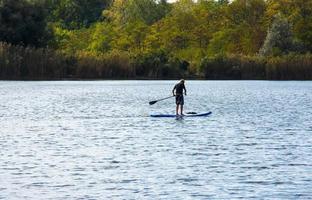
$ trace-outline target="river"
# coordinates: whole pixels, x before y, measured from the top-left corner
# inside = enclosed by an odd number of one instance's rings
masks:
[[[185,112],[213,112],[209,117],[187,118],[180,120],[172,118],[150,118],[150,114],[173,114],[175,110],[174,99],[165,100],[150,106],[147,102],[169,96],[176,81],[56,81],[44,82],[0,81],[0,199],[49,199],[53,200],[74,199],[252,199],[312,199],[312,82],[241,81],[185,81],[188,94],[185,98]]]

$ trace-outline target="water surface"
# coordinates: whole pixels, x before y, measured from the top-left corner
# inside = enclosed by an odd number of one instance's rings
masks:
[[[150,118],[148,114],[171,113],[175,112],[174,99],[165,100],[149,107],[148,101],[169,96],[175,81],[106,81],[72,82],[0,82],[0,199],[148,199],[312,199],[312,103],[312,82],[236,81],[187,81],[188,96],[185,97],[185,110],[197,112],[213,111],[212,115],[205,118],[187,118],[183,120]]]

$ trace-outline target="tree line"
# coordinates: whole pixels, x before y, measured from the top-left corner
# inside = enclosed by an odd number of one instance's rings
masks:
[[[177,78],[181,77],[215,79],[269,79],[284,80],[295,79],[312,80],[312,0],[236,0],[232,1],[222,0],[199,0],[195,2],[191,0],[180,0],[174,3],[169,3],[165,0],[28,0],[0,0],[0,79],[27,79],[100,78]]]

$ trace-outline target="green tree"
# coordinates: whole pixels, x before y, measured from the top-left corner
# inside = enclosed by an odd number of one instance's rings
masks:
[[[266,5],[264,0],[236,0],[228,5],[226,12],[226,21],[227,19],[226,29],[229,29],[228,34],[229,32],[230,41],[235,47],[231,53],[238,53],[248,55],[256,54],[259,50],[261,46],[265,36],[265,29],[263,25],[263,19],[265,12]]]
[[[148,25],[150,25],[154,23],[162,18],[168,13],[170,9],[170,5],[164,0],[159,2],[155,0],[126,0],[128,1],[120,0],[115,0],[112,6],[109,10],[104,12],[104,17],[113,22],[119,25],[124,25],[133,22],[140,21]]]
[[[229,0],[218,0],[217,2],[220,4],[229,4]]]
[[[74,55],[81,51],[87,51],[93,41],[92,40],[93,38],[91,37],[94,32],[94,27],[87,28],[83,28],[78,30],[71,30],[63,29],[59,27],[55,27],[54,30],[54,38],[56,45],[55,43],[55,48],[62,52],[70,55]]]
[[[312,51],[312,0],[291,0],[293,1],[285,0],[267,0],[266,21],[266,27],[270,27],[270,25],[274,20],[276,15],[278,14],[287,19],[292,26],[293,36],[297,43],[301,44],[306,47],[307,50]],[[305,49],[299,48],[300,52]]]
[[[192,37],[191,33],[197,23],[196,17],[193,12],[194,7],[195,3],[190,0],[181,0],[174,4],[172,9],[169,15],[160,22],[159,23],[160,40],[164,49],[168,49],[170,51],[177,51],[188,47],[192,41]]]
[[[41,46],[45,45],[49,36],[47,27],[46,18],[46,13],[43,4],[35,3],[31,3],[25,0],[0,0],[0,40],[8,42],[14,44],[18,44],[36,46]]]
[[[62,28],[71,29],[77,29],[85,27],[89,27],[92,23],[96,22],[101,16],[103,10],[107,8],[110,4],[111,0],[55,0],[47,0],[51,10],[50,21],[60,24]]]
[[[117,33],[116,32],[113,25],[110,23],[104,22],[100,22],[96,24],[93,32],[91,37],[92,39],[92,41],[87,49],[95,52],[100,52],[104,53],[112,50],[112,43]]]
[[[265,56],[286,54],[293,50],[294,48],[293,35],[292,37],[291,27],[289,23],[286,19],[281,17],[281,15],[276,15],[271,28],[269,28],[263,47],[261,48],[259,54]]]
[[[209,42],[212,38],[214,33],[218,31],[223,28],[223,24],[225,19],[222,15],[222,10],[225,4],[225,2],[220,2],[218,3],[214,1],[210,1],[202,0],[204,1],[199,1],[196,5],[193,11],[196,21],[196,25],[192,31],[193,38],[196,42],[199,48],[204,49],[202,50],[207,49]]]

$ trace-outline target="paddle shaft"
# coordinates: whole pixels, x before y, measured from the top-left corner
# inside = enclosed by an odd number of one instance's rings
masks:
[[[168,99],[173,97],[175,96],[169,96],[171,97],[168,97],[161,99],[155,101],[160,101]]]
[[[150,105],[152,105],[158,102],[159,101],[165,100],[171,98],[175,96],[170,96],[162,99],[160,99],[153,101],[149,102]]]

